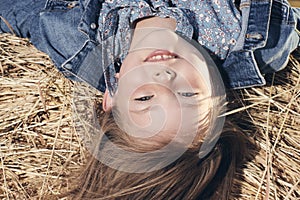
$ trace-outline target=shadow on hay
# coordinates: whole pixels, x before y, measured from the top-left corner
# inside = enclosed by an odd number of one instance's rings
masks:
[[[259,142],[257,138],[262,138],[262,134],[259,129],[253,122],[250,115],[247,110],[237,112],[231,115],[227,116],[227,119],[231,121],[236,126],[241,130],[244,135],[244,139],[246,144],[244,159],[236,169],[236,175],[233,183],[231,195],[230,199],[242,199],[243,189],[246,186],[243,186],[247,179],[245,176],[244,170],[248,168],[248,164],[254,162],[255,158],[259,153],[260,149]],[[248,102],[244,100],[243,91],[235,91],[229,90],[231,91],[227,91],[228,104],[227,106],[229,111],[238,109],[247,106]]]
[[[300,60],[300,47],[297,48],[297,49],[293,51],[290,57],[288,65],[283,69],[278,72],[274,73],[270,73],[265,75],[266,85],[265,87],[277,86],[294,85],[295,85],[294,81],[295,80],[291,78],[292,76],[292,69],[291,65],[293,65],[293,63],[291,63],[292,58],[299,62]]]
[[[288,93],[292,93],[299,83],[298,81],[300,54],[300,47],[291,54],[291,56],[287,67],[280,71],[272,74],[265,75],[266,85],[262,87],[233,91],[227,91],[228,99],[228,107],[229,111],[245,107],[244,111],[236,112],[228,117],[236,125],[241,129],[247,137],[246,141],[248,146],[246,158],[241,166],[237,170],[237,176],[233,186],[232,198],[243,199],[246,188],[247,194],[253,197],[256,195],[276,195],[269,191],[267,187],[268,181],[266,177],[264,179],[260,186],[253,180],[262,176],[262,172],[266,170],[268,166],[263,162],[269,162],[264,155],[267,151],[264,146],[269,141],[266,141],[266,136],[269,140],[271,146],[275,145],[278,136],[276,130],[279,130],[279,128],[283,122],[284,115],[276,103],[279,103],[286,107],[293,100],[287,96],[292,94],[283,93],[293,88],[295,88]],[[276,175],[276,180],[281,179],[285,176],[284,173],[280,173],[280,170],[286,171],[287,169],[281,168],[271,161],[270,164]],[[275,181],[272,186],[275,187],[281,192],[286,190],[281,188],[281,183]],[[282,198],[287,197],[282,194],[276,194]],[[299,110],[292,107],[290,109],[296,112]],[[293,103],[297,105],[297,102]]]

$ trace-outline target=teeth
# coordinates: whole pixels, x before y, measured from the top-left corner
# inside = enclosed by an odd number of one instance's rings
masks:
[[[171,59],[175,58],[175,56],[169,55],[157,55],[152,57],[148,59],[151,60],[153,61],[154,60],[162,60]]]
[[[154,60],[157,60],[162,59],[162,56],[156,56],[155,55]]]

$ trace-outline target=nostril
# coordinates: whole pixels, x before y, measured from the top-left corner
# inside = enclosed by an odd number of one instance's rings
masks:
[[[176,76],[176,73],[169,69],[163,69],[165,70],[161,70],[157,72],[156,71],[153,75],[153,78],[157,81],[164,82],[173,80]]]
[[[168,76],[170,80],[175,78],[176,77],[176,73],[172,70],[166,70],[165,72],[167,76]]]

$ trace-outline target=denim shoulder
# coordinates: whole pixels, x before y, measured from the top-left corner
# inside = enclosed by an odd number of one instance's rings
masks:
[[[298,47],[299,43],[299,35],[297,29],[297,21],[299,21],[299,15],[297,15],[289,5],[287,1],[283,0],[278,1],[274,0],[272,4],[268,1],[257,1],[243,0],[241,4],[243,15],[242,23],[242,29],[236,45],[230,53],[222,66],[225,81],[230,88],[242,88],[265,84],[264,74],[281,70],[287,65],[290,53]],[[265,17],[261,18],[262,17],[256,13],[264,13]]]
[[[266,44],[263,48],[258,49],[254,51],[256,60],[262,73],[270,73],[278,71],[282,69],[287,65],[289,58],[290,53],[296,49],[299,45],[299,32],[297,29],[297,25],[300,20],[298,13],[293,8],[289,6],[288,2],[277,1],[275,0],[272,5],[267,39]]]

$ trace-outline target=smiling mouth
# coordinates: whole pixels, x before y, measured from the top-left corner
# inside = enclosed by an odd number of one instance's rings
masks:
[[[146,62],[159,62],[168,60],[178,58],[180,57],[176,54],[170,52],[166,50],[157,50],[153,52],[143,61]]]

